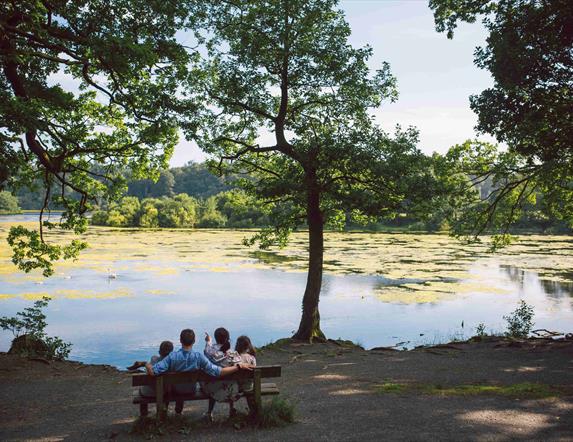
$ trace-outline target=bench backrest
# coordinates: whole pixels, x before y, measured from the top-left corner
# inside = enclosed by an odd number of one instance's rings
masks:
[[[255,379],[256,376],[260,376],[260,378],[275,378],[281,376],[281,366],[277,365],[271,366],[259,366],[252,370],[244,370],[219,378],[215,378],[208,375],[201,371],[179,372],[170,372],[157,376],[150,376],[146,374],[134,374],[132,377],[132,387],[150,385],[156,385],[157,378],[162,377],[164,386],[176,384],[191,383],[202,381],[231,380],[242,380]]]

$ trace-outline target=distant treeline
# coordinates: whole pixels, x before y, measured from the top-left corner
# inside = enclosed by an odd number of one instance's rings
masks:
[[[194,227],[217,228],[225,227],[236,228],[263,227],[269,224],[268,219],[264,206],[248,196],[241,189],[232,189],[204,199],[196,198],[186,194],[179,194],[172,197],[164,196],[160,198],[145,198],[141,200],[134,196],[126,196],[118,202],[110,204],[107,209],[95,211],[92,216],[92,224],[119,227],[141,227],[150,228],[157,227],[180,228],[190,228]]]
[[[207,198],[226,190],[230,190],[233,186],[225,179],[212,174],[207,168],[205,164],[199,163],[190,163],[184,166],[162,171],[157,183],[150,179],[128,181],[128,188],[127,195],[137,197],[141,199],[152,197],[157,198],[165,196],[171,197],[183,193],[198,198]],[[45,197],[42,184],[38,182],[35,189],[29,189],[23,187],[11,192],[18,198],[18,206],[25,210],[39,210],[42,206]],[[51,207],[51,209],[61,209],[61,207]]]
[[[149,179],[128,181],[127,195],[120,201],[108,204],[104,201],[92,215],[92,223],[97,225],[141,227],[246,227],[261,227],[269,225],[268,208],[236,187],[232,179],[219,177],[210,172],[205,164],[190,163],[185,166],[162,171],[157,183]],[[435,213],[428,218],[421,220],[406,213],[394,219],[379,219],[366,226],[353,225],[347,222],[346,229],[363,228],[370,230],[382,230],[397,228],[401,230],[424,231],[446,231],[450,228],[445,218],[446,209],[436,207]],[[535,203],[528,203],[520,219],[513,225],[513,230],[552,233],[571,233],[571,228],[566,222],[553,216],[543,206],[543,195],[538,195]],[[37,210],[42,206],[44,195],[40,185],[37,190],[18,189],[14,196],[8,192],[0,192],[0,213],[17,213],[20,209]],[[491,179],[479,185],[479,191],[483,198],[492,191]]]

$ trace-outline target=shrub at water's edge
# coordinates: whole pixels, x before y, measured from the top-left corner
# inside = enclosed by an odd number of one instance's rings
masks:
[[[6,191],[0,191],[0,215],[15,214],[23,213],[19,205],[19,202],[17,197]]]
[[[32,307],[26,307],[23,312],[18,312],[15,317],[0,317],[0,329],[11,331],[15,337],[10,348],[9,353],[24,356],[35,356],[44,357],[50,359],[62,360],[67,358],[70,352],[71,344],[63,341],[58,337],[51,337],[46,334],[44,330],[47,325],[46,320],[46,316],[43,311],[50,301],[50,297],[43,297],[42,299],[35,302]]]
[[[521,300],[519,306],[509,315],[503,317],[507,323],[507,330],[506,335],[510,337],[523,338],[528,336],[534,324],[533,322],[534,312],[533,307],[527,304],[525,301]]]
[[[235,189],[202,199],[192,197],[186,194],[179,194],[172,197],[150,198],[140,200],[136,197],[125,197],[117,203],[112,203],[105,208],[94,212],[91,221],[93,225],[99,225],[115,227],[132,227],[155,228],[159,227],[174,228],[191,228],[195,227],[214,228],[242,228],[263,227],[268,225],[268,208],[240,190]]]

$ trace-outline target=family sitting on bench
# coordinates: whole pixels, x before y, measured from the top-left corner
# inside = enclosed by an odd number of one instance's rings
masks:
[[[173,352],[173,345],[169,340],[161,343],[158,356],[153,356],[148,363],[136,362],[129,369],[145,366],[148,375],[154,376],[169,372],[184,372],[201,370],[210,376],[219,378],[241,370],[251,370],[256,366],[255,351],[248,336],[241,336],[236,340],[235,351],[231,350],[230,336],[228,331],[224,328],[217,328],[214,334],[216,344],[213,343],[209,334],[205,333],[206,346],[203,353],[192,350],[195,342],[195,334],[193,330],[187,329],[182,330],[180,336],[181,348]],[[175,385],[174,389],[177,393],[190,394],[195,394],[200,390],[209,397],[209,407],[204,416],[206,420],[212,421],[212,413],[216,402],[228,402],[230,416],[236,414],[234,402],[241,398],[243,394],[253,388],[252,381],[229,381],[221,380]],[[146,386],[140,388],[140,394],[144,396],[154,396],[155,392],[153,388]],[[175,410],[179,415],[183,410],[183,401],[177,401]],[[252,396],[246,396],[249,409],[253,413]]]

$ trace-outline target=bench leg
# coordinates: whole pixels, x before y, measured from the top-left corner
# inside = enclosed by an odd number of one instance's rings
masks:
[[[261,372],[255,368],[254,377],[254,392],[253,397],[254,405],[257,417],[261,416],[262,408],[261,385]]]
[[[164,401],[164,391],[163,378],[159,375],[156,379],[156,407],[157,419],[162,422],[167,416],[167,408]]]
[[[176,400],[175,408],[175,412],[178,414],[182,414],[183,409],[184,405],[184,401],[180,400]]]
[[[139,404],[140,412],[140,416],[143,417],[147,416],[148,414],[148,404],[146,403],[141,403]]]

